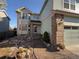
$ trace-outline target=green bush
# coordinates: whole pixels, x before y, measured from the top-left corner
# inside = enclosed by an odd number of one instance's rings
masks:
[[[46,43],[50,43],[50,40],[49,33],[45,31],[43,35],[43,39]]]
[[[17,28],[15,28],[13,29],[14,35],[15,36],[17,36]]]

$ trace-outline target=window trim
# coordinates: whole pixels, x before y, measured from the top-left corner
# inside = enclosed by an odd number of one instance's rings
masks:
[[[74,30],[78,30],[79,28],[78,26],[72,26],[73,31]]]
[[[79,30],[79,26],[64,26],[64,29],[69,30]]]
[[[64,7],[63,5],[64,9],[69,10],[75,11],[75,7],[73,10],[71,7],[71,5],[75,5],[76,7],[76,0],[75,0],[75,4],[71,4],[71,0],[69,0],[69,3],[65,2],[65,0],[63,2]],[[65,3],[69,4],[69,8],[65,8]]]
[[[64,29],[71,29],[71,26],[64,26]]]

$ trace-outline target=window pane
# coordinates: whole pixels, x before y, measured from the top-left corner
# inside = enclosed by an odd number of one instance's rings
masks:
[[[79,3],[79,0],[76,0],[76,3]]]
[[[71,9],[74,10],[75,10],[75,5],[72,5],[71,3]]]
[[[79,29],[79,27],[77,27],[73,26],[72,29]]]
[[[64,3],[64,8],[70,9],[69,8],[69,4],[68,3]]]
[[[71,26],[65,26],[64,29],[71,29]]]
[[[24,17],[24,19],[27,19],[27,14],[25,14]]]
[[[64,0],[64,3],[69,3],[69,0]]]
[[[23,14],[22,19],[24,19],[24,15]]]
[[[27,17],[25,13],[23,13],[22,18],[22,19],[26,19],[26,17]]]
[[[71,2],[70,3],[74,5],[75,5],[75,0],[71,0]]]

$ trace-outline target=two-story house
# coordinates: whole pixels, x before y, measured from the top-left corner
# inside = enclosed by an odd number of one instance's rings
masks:
[[[18,35],[32,33],[40,33],[41,29],[41,22],[42,21],[38,20],[40,15],[36,13],[31,13],[33,12],[29,10],[24,7],[20,7],[22,8],[17,9],[16,14],[17,12],[17,33]]]
[[[40,19],[42,23],[41,28],[41,34],[43,34],[46,30],[50,35],[50,40],[52,45],[55,46],[59,44],[64,45],[65,43],[65,46],[71,45],[75,45],[79,44],[79,0],[45,0],[45,2],[40,13]]]

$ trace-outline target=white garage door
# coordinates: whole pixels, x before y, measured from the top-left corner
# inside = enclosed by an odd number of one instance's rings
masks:
[[[64,24],[64,40],[65,46],[72,45],[79,45],[79,18],[69,17],[65,16],[64,18],[64,22],[67,22],[65,23]]]
[[[79,45],[79,27],[77,26],[65,26],[64,29],[64,42],[66,46],[73,45]]]

